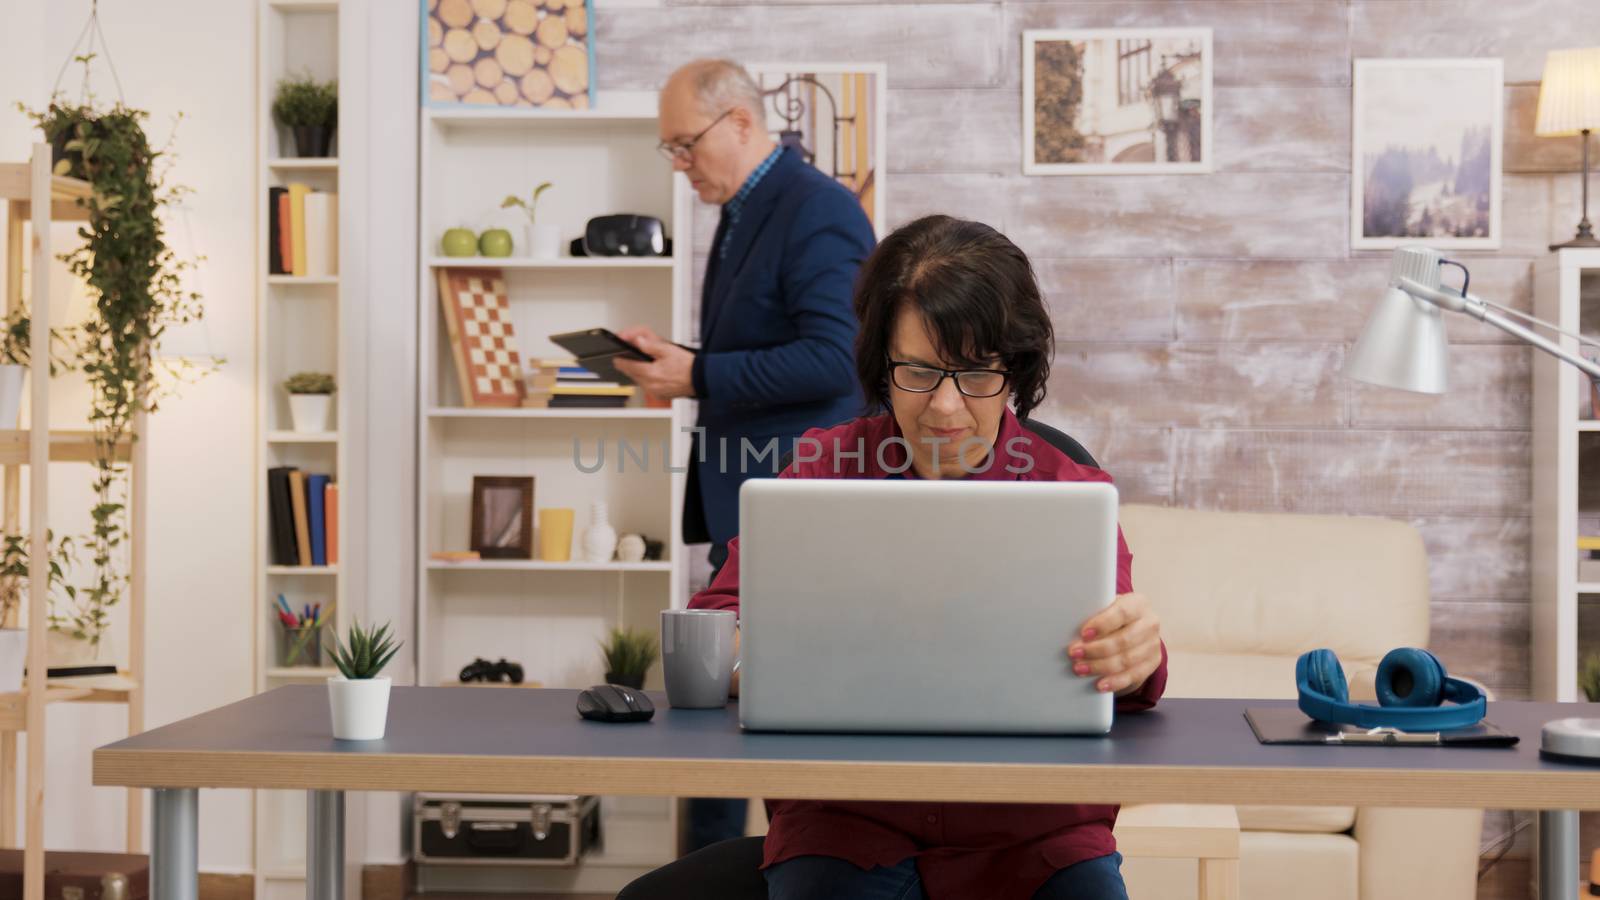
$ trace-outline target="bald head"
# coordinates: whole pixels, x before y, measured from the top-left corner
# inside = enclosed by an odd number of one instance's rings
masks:
[[[704,59],[691,62],[679,68],[668,78],[663,94],[675,88],[688,91],[705,115],[714,117],[731,108],[744,108],[758,122],[762,117],[762,94],[754,80],[741,64],[728,59]]]
[[[773,151],[775,144],[767,129],[761,90],[742,65],[726,59],[697,60],[678,69],[669,77],[660,94],[658,124],[661,143],[675,149],[673,168],[684,173],[703,202],[721,204],[732,198],[755,168]]]

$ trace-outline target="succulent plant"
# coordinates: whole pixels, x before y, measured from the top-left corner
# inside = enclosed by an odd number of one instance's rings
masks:
[[[337,83],[319,81],[308,73],[285,78],[279,81],[277,94],[272,105],[272,112],[275,120],[286,127],[331,126],[337,123]]]
[[[352,680],[375,678],[399,649],[403,641],[396,642],[390,634],[388,623],[373,629],[363,629],[358,621],[350,625],[345,643],[341,645],[337,638],[329,651],[335,664],[345,678]]]
[[[331,394],[335,392],[336,384],[332,374],[312,372],[300,372],[289,376],[284,383],[285,389],[291,394]]]
[[[1600,702],[1600,653],[1589,653],[1582,662],[1579,678],[1580,688],[1590,702]]]
[[[601,645],[607,661],[608,672],[620,675],[643,676],[657,659],[658,651],[656,635],[644,630],[612,628],[610,642]]]

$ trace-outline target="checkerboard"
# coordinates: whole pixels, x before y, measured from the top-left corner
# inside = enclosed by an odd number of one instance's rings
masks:
[[[518,407],[525,392],[519,355],[516,349],[506,286],[501,270],[444,268],[438,274],[441,305],[456,364],[463,404],[470,407],[483,406]]]

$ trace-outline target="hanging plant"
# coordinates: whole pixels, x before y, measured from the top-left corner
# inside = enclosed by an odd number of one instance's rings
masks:
[[[117,563],[126,532],[127,464],[119,462],[117,450],[136,439],[131,427],[138,411],[156,411],[158,390],[153,361],[162,335],[169,326],[198,320],[202,314],[199,294],[183,288],[182,273],[194,264],[177,258],[166,243],[159,213],[181,195],[181,189],[167,186],[156,164],[165,153],[151,148],[141,123],[149,114],[120,103],[106,111],[56,98],[43,113],[29,112],[62,155],[55,165],[56,173],[84,179],[94,190],[82,203],[88,213],[88,224],[78,231],[83,243],[61,258],[86,286],[94,305],[93,314],[75,328],[73,360],[91,388],[89,423],[94,435],[94,462],[92,528],[81,544],[93,568],[92,581],[80,587],[65,606],[51,611],[51,626],[97,645],[109,623],[108,610],[124,595],[129,577]]]

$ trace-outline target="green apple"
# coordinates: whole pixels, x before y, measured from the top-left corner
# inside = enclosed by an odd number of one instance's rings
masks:
[[[513,244],[511,234],[506,229],[498,228],[484,231],[478,238],[478,249],[483,257],[508,257],[512,254]]]
[[[446,256],[457,257],[469,257],[474,256],[477,250],[477,240],[471,229],[457,227],[448,229],[443,236],[441,242],[443,252]]]

